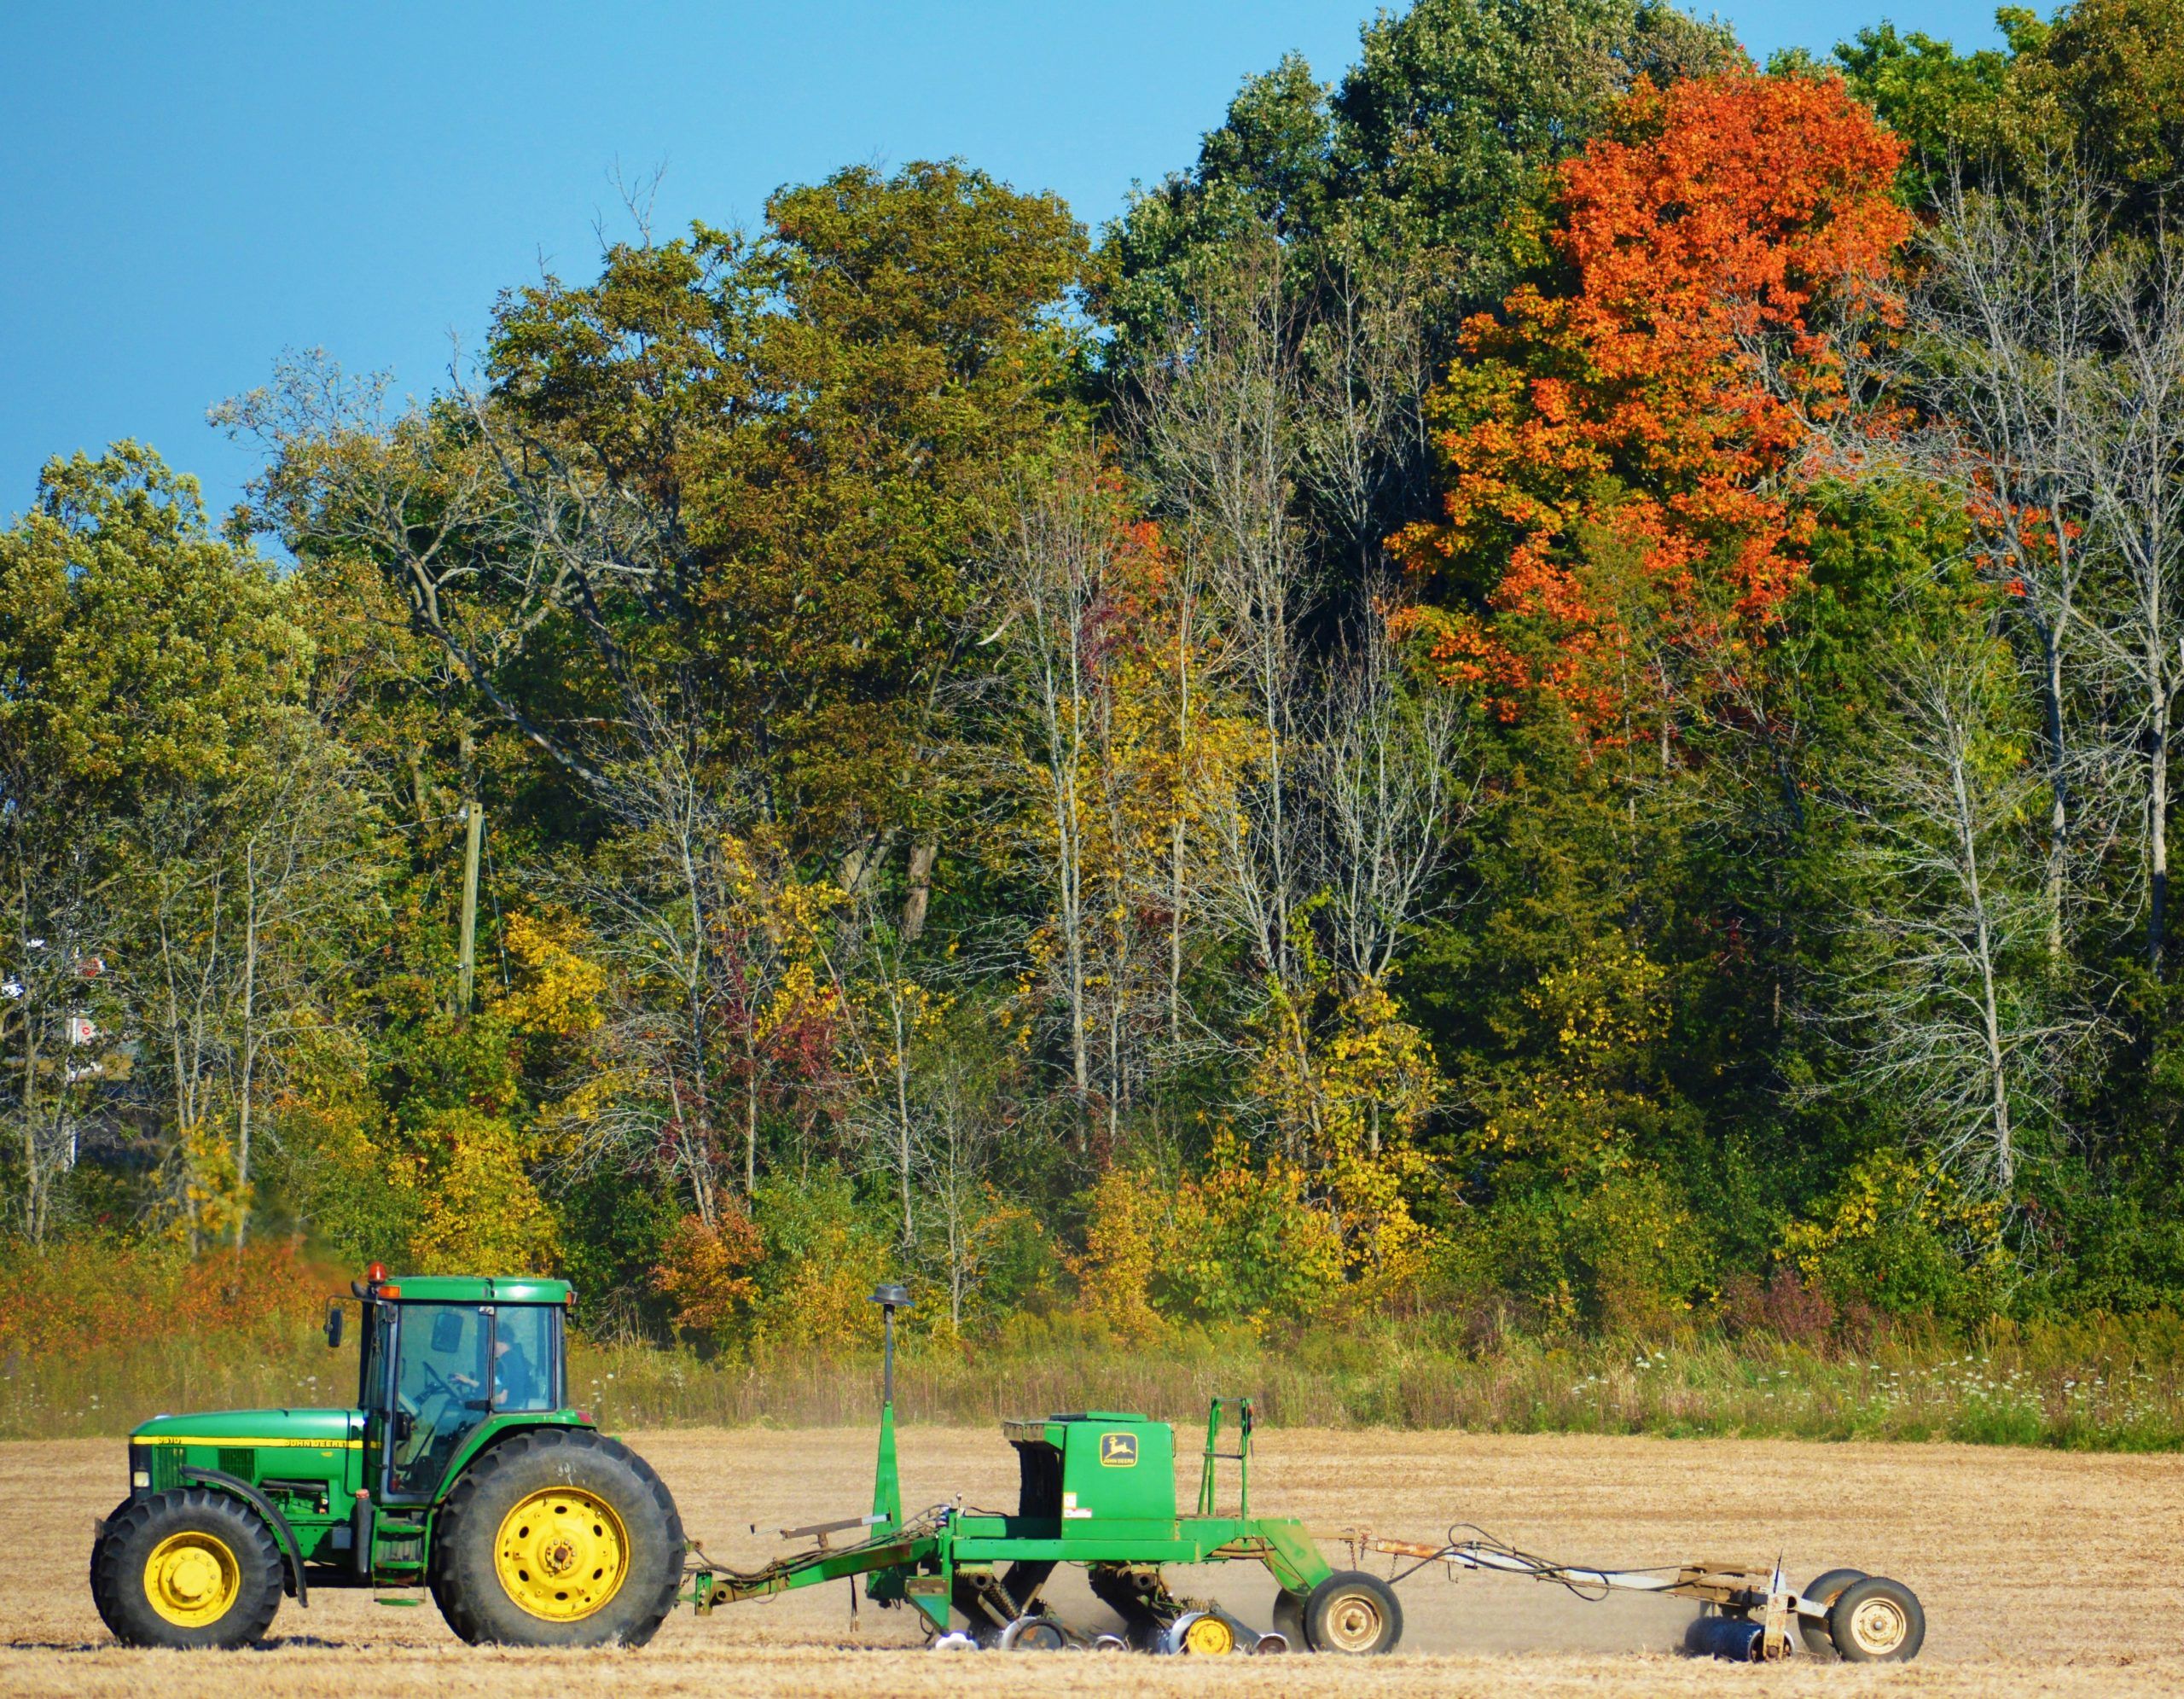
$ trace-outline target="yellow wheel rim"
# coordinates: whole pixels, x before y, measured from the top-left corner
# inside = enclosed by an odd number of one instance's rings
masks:
[[[1362,1590],[1339,1594],[1325,1618],[1325,1632],[1332,1648],[1342,1653],[1353,1654],[1367,1651],[1375,1644],[1383,1631],[1384,1619],[1379,1603],[1373,1596]]]
[[[510,1598],[528,1613],[551,1621],[573,1621],[590,1616],[609,1603],[624,1580],[629,1563],[627,1535],[620,1518],[605,1500],[581,1490],[559,1488],[531,1494],[517,1504],[502,1521],[495,1544],[496,1568],[499,1580]]]
[[[154,1609],[167,1621],[186,1628],[200,1627],[220,1620],[235,1603],[241,1591],[241,1568],[230,1548],[211,1533],[191,1530],[171,1535],[156,1545],[147,1561],[143,1575],[146,1595]]]
[[[1908,1635],[1908,1620],[1898,1603],[1883,1596],[1864,1600],[1853,1614],[1850,1626],[1852,1636],[1862,1650],[1874,1657],[1885,1657],[1896,1650]]]
[[[1234,1632],[1228,1623],[1211,1615],[1199,1616],[1186,1630],[1183,1638],[1184,1650],[1189,1654],[1201,1655],[1218,1655],[1231,1653],[1235,1644]]]

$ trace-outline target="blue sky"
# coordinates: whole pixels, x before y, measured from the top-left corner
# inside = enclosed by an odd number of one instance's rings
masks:
[[[8,170],[0,187],[0,517],[20,511],[45,457],[134,435],[201,477],[216,514],[235,497],[254,462],[203,422],[207,404],[262,381],[282,348],[322,346],[353,369],[388,369],[412,393],[438,386],[456,336],[474,346],[497,290],[550,268],[588,276],[599,230],[627,230],[614,177],[643,180],[661,166],[654,228],[755,220],[770,189],[850,164],[959,155],[1019,187],[1057,189],[1094,225],[1118,211],[1131,183],[1187,164],[1241,78],[1296,49],[1328,80],[1349,63],[1370,0],[1014,0],[1014,3],[746,3],[466,4],[98,4],[0,3],[0,61],[10,68],[0,129]],[[1820,49],[1882,15],[1968,46],[1993,42],[1991,5],[1919,0],[1869,12],[1801,0],[1743,0],[1723,9],[1756,56],[1793,43]]]

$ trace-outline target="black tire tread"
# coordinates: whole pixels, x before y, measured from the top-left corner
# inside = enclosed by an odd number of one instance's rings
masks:
[[[107,1538],[131,1507],[133,1500],[125,1498],[102,1521],[98,1539],[95,1539],[89,1562],[89,1582],[94,1605],[105,1626],[119,1639],[121,1632],[117,1623],[116,1600],[107,1566],[101,1560]]]
[[[684,1539],[678,1511],[664,1482],[642,1458],[619,1442],[585,1428],[542,1427],[521,1430],[491,1447],[468,1464],[443,1504],[435,1522],[427,1580],[450,1629],[468,1643],[549,1645],[586,1645],[615,1643],[637,1648],[649,1642],[677,1601],[683,1569]],[[481,1514],[479,1502],[496,1480],[537,1455],[567,1446],[594,1452],[630,1471],[664,1523],[665,1551],[651,1555],[657,1571],[648,1582],[634,1573],[624,1586],[651,1588],[635,1615],[616,1613],[613,1603],[597,1616],[558,1626],[515,1615],[495,1622],[481,1611],[457,1577],[464,1544],[479,1539],[490,1541],[497,1532],[498,1522]]]
[[[1816,1577],[1802,1590],[1802,1597],[1820,1599],[1830,1606],[1844,1589],[1855,1581],[1867,1579],[1867,1572],[1846,1567],[1827,1571]],[[1808,1651],[1821,1661],[1836,1661],[1837,1654],[1826,1620],[1816,1620],[1799,1616],[1798,1632]]]
[[[240,1647],[261,1638],[278,1611],[285,1589],[286,1565],[270,1530],[253,1509],[230,1495],[198,1486],[169,1490],[118,1505],[94,1545],[90,1569],[94,1603],[109,1629],[124,1644],[181,1649]],[[244,1570],[238,1603],[218,1621],[198,1629],[183,1629],[160,1616],[143,1596],[140,1580],[147,1536],[161,1527],[171,1533],[194,1524],[219,1534]]]

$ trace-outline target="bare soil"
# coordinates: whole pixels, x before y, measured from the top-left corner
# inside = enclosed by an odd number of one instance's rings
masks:
[[[865,1607],[854,1622],[845,1584],[723,1609],[707,1620],[680,1610],[641,1652],[519,1653],[471,1649],[453,1638],[427,1597],[408,1604],[322,1589],[307,1611],[287,1601],[264,1646],[234,1654],[142,1653],[116,1647],[95,1616],[84,1581],[91,1522],[123,1495],[124,1448],[115,1440],[0,1444],[0,1693],[322,1699],[522,1693],[735,1696],[1182,1695],[1256,1696],[1765,1694],[2107,1695],[2184,1691],[2184,1458],[2072,1454],[1991,1448],[1438,1434],[1273,1432],[1258,1435],[1252,1508],[1302,1516],[1317,1531],[1356,1527],[1426,1539],[1462,1521],[1560,1559],[1605,1566],[1783,1558],[1799,1580],[1843,1564],[1894,1576],[1918,1591],[1930,1620],[1925,1655],[1913,1666],[1731,1667],[1677,1655],[1688,1606],[1635,1597],[1590,1603],[1534,1581],[1425,1571],[1403,1585],[1408,1629],[1400,1655],[1366,1663],[1327,1658],[1200,1661],[1125,1655],[932,1654],[907,1613]],[[723,1562],[747,1563],[781,1551],[779,1528],[859,1513],[869,1501],[871,1430],[667,1431],[630,1437],[674,1490],[688,1531]],[[906,1504],[1013,1502],[1014,1456],[993,1430],[909,1428],[901,1436]],[[1172,1573],[1171,1586],[1265,1623],[1273,1586],[1256,1564]],[[1090,1626],[1104,1615],[1068,1571],[1052,1594],[1064,1615]],[[1197,1487],[1193,1459],[1180,1466],[1187,1501]]]

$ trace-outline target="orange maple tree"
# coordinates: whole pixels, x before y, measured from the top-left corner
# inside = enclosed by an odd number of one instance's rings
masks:
[[[1610,131],[1561,167],[1558,221],[1548,239],[1562,266],[1556,285],[1527,284],[1464,327],[1461,357],[1430,401],[1444,478],[1444,516],[1411,526],[1390,544],[1427,600],[1399,617],[1424,639],[1443,678],[1478,685],[1511,718],[1532,689],[1548,689],[1600,730],[1628,705],[1631,639],[1644,636],[1708,652],[1756,641],[1803,575],[1803,521],[1785,484],[1814,412],[1841,404],[1841,364],[1821,328],[1827,316],[1856,305],[1889,311],[1888,262],[1910,224],[1889,193],[1904,149],[1836,79],[1763,76],[1746,70],[1658,89],[1642,79],[1620,105]]]

